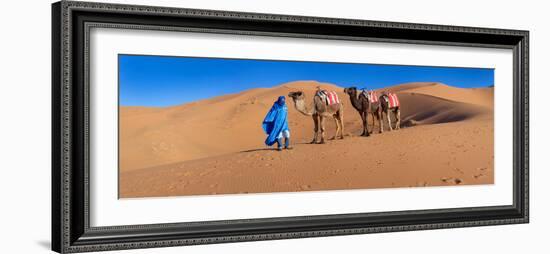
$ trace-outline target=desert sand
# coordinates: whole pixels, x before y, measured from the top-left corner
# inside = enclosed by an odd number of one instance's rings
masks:
[[[119,198],[222,194],[280,192],[380,188],[487,184],[494,182],[493,148],[493,87],[481,88],[458,88],[439,83],[422,82],[402,84],[381,89],[398,93],[402,108],[402,130],[378,132],[378,125],[371,137],[360,137],[361,127],[360,118],[340,86],[312,81],[295,81],[271,88],[259,88],[171,107],[160,108],[144,107],[120,107]],[[289,122],[294,149],[279,152],[263,145],[265,135],[261,128],[261,122],[275,99],[292,91],[303,90],[306,94],[306,101],[311,102],[318,84],[324,89],[337,91],[345,107],[344,121],[347,135],[344,140],[332,140],[325,144],[308,144],[313,135],[313,119],[296,112],[289,98]],[[334,135],[335,123],[327,120],[327,138]]]

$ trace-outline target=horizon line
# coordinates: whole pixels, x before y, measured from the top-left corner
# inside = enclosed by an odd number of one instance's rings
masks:
[[[120,93],[118,102],[119,100],[118,107],[136,107],[159,108],[167,108],[189,104],[221,97],[230,95],[234,95],[244,93],[251,90],[258,89],[273,89],[278,87],[282,87],[290,83],[299,82],[314,82],[326,85],[331,85],[336,86],[340,88],[347,88],[333,83],[314,80],[293,80],[295,81],[290,81],[282,83],[269,87],[257,87],[245,89],[237,92],[232,93],[228,93],[207,98],[204,98],[192,101],[181,103],[163,106],[158,106],[136,105],[122,105],[120,102]],[[397,86],[415,83],[428,83],[439,84],[455,88],[462,89],[466,89],[489,88],[494,87],[494,84],[486,86],[472,87],[466,88],[455,86],[440,82],[426,81],[415,81],[413,82],[409,82],[393,84],[393,85],[375,89],[371,90],[379,90]],[[359,89],[363,90],[365,89],[355,86]]]

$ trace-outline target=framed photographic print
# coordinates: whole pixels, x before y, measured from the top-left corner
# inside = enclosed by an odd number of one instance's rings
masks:
[[[528,223],[529,188],[528,183],[528,31],[218,11],[130,5],[61,1],[52,5],[52,113],[52,249],[64,253],[231,242],[523,223]]]

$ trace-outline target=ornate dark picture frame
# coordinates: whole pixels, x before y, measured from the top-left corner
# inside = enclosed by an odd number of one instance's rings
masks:
[[[529,66],[528,31],[355,20],[248,13],[96,3],[61,1],[52,5],[52,250],[65,253],[232,242],[386,232],[523,223],[527,223],[529,219],[528,206],[529,202],[528,165],[529,161],[528,76]],[[445,209],[291,217],[202,222],[102,227],[91,227],[89,223],[90,198],[89,187],[89,144],[88,57],[89,49],[88,32],[91,27],[110,27],[132,29],[186,31],[309,38],[387,42],[433,45],[451,45],[475,47],[513,49],[514,60],[513,141],[514,146],[513,157],[514,182],[513,206],[470,207]]]

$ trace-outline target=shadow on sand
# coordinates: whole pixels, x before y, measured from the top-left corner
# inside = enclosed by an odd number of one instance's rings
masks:
[[[268,148],[264,148],[252,149],[248,150],[240,151],[240,153],[246,153],[253,152],[262,151],[277,150],[276,148],[271,148],[272,147]]]
[[[275,151],[278,149],[275,147],[266,147],[268,148],[263,148],[253,149],[241,151],[238,153],[246,153],[262,151]],[[299,142],[291,144],[292,146],[301,145],[316,145],[316,143],[304,142]]]

